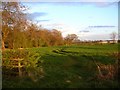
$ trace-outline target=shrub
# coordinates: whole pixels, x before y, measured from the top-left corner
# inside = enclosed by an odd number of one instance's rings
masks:
[[[22,69],[21,67],[22,75],[23,76],[28,76],[34,81],[36,81],[38,78],[39,77],[43,74],[42,66],[38,65],[38,62],[40,62],[40,54],[38,53],[30,52],[27,50],[20,50],[16,49],[18,50],[11,50],[5,51],[2,53],[3,57],[2,56],[3,60],[3,66],[4,70],[8,69],[6,73],[4,74],[9,74],[11,71],[9,70],[13,70],[12,71],[12,72],[16,72],[17,71],[13,69],[16,68],[13,66],[18,65],[19,60],[18,62],[13,60],[14,59],[19,59],[17,60],[22,59],[24,59],[20,61],[21,65],[23,65]]]

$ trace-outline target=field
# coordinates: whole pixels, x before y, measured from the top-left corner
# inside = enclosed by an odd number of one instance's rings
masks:
[[[114,75],[114,79],[112,76],[112,78],[108,76],[104,77],[100,77],[100,75],[99,70],[97,65],[106,67],[110,65],[114,67],[117,65],[117,64],[118,44],[114,44],[94,45],[84,45],[80,44],[82,45],[61,46],[47,47],[34,48],[26,49],[27,51],[32,52],[32,53],[37,55],[38,60],[37,67],[40,67],[41,72],[34,76],[29,77],[25,76],[21,77],[15,76],[16,77],[9,76],[5,76],[3,73],[3,79],[2,84],[3,82],[3,88],[116,88],[119,86],[117,80],[117,78],[115,78],[115,74],[111,73]],[[110,69],[105,70],[107,71],[103,71],[103,73],[111,72]],[[117,71],[117,68],[114,68],[114,71]],[[3,57],[6,57],[4,54]],[[10,50],[5,50],[8,51]]]

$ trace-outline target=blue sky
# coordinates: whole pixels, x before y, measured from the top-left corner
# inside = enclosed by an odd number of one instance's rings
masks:
[[[81,40],[91,40],[110,39],[110,34],[113,32],[118,32],[118,4],[117,2],[115,3],[95,2],[57,2],[49,2],[51,3],[45,2],[47,3],[39,2],[33,2],[29,3],[27,2],[22,4],[29,7],[29,8],[27,11],[27,13],[31,14],[29,16],[29,20],[30,18],[33,22],[37,22],[39,24],[37,25],[42,25],[42,27],[50,29],[56,29],[62,32],[62,34],[64,37],[68,34],[72,34],[73,33],[78,35]]]

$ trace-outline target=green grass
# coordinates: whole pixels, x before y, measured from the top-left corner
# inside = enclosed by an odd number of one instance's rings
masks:
[[[26,49],[29,51],[33,53],[39,53],[41,58],[40,57],[40,62],[42,59],[42,63],[38,63],[38,66],[42,66],[43,68],[44,73],[43,75],[44,77],[39,79],[37,82],[33,82],[29,77],[23,77],[21,78],[17,77],[11,78],[13,77],[7,78],[5,77],[3,80],[3,88],[45,88],[114,88],[118,87],[118,85],[117,80],[100,80],[96,78],[97,72],[98,74],[97,68],[91,57],[93,57],[96,62],[99,62],[105,64],[114,64],[116,60],[116,57],[113,56],[112,53],[118,52],[118,44],[106,44],[104,45],[78,45],[54,47],[45,47]]]

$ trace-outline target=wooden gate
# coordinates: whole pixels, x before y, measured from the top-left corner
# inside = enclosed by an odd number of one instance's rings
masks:
[[[3,67],[8,68],[17,69],[18,71],[17,72],[15,71],[12,72],[16,73],[21,77],[22,76],[22,72],[21,68],[23,68],[25,66],[23,62],[24,59],[23,58],[19,59],[21,58],[8,59],[4,58],[1,60],[3,61],[2,64]]]

